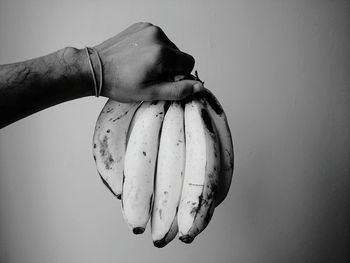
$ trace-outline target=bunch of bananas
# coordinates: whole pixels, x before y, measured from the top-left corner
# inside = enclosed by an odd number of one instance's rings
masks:
[[[215,207],[219,205],[227,195],[231,182],[233,170],[233,148],[231,134],[225,114],[219,102],[209,90],[205,90],[181,101],[159,101],[135,103],[120,103],[109,99],[98,117],[93,138],[93,153],[97,168],[103,182],[117,198],[121,200],[122,210],[125,220],[135,234],[140,234],[144,232],[150,218],[151,231],[153,242],[156,247],[164,247],[178,234],[181,241],[189,244],[207,226],[213,214]]]

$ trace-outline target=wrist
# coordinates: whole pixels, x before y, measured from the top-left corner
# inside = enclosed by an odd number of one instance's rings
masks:
[[[95,48],[90,48],[86,47],[84,50],[87,58],[90,70],[90,77],[93,81],[94,85],[94,95],[98,97],[101,95],[103,83],[103,69],[102,62],[100,56],[98,52]]]
[[[70,77],[73,82],[73,86],[79,98],[80,97],[91,96],[95,94],[94,91],[94,86],[91,69],[90,68],[88,58],[84,49],[79,49],[72,47],[65,47],[64,50],[64,60],[68,63],[69,67],[68,68]]]

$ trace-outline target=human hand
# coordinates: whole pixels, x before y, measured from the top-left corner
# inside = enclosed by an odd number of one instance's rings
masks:
[[[186,79],[187,80],[173,81],[174,77],[180,75],[189,75],[194,67],[194,58],[190,55],[180,51],[175,44],[171,42],[160,28],[148,23],[136,23],[123,31],[117,35],[94,47],[99,53],[103,66],[103,86],[101,95],[118,101],[125,102],[145,100],[179,100],[195,92],[203,89],[203,85],[199,81]]]

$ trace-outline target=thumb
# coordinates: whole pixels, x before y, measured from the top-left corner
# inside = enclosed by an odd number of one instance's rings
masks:
[[[168,82],[161,82],[153,85],[149,87],[150,93],[154,95],[154,100],[180,100],[194,93],[199,92],[204,89],[204,87],[202,83],[198,81],[194,80],[180,80],[182,81]]]

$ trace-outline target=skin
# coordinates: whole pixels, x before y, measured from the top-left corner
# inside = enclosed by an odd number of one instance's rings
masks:
[[[202,90],[203,86],[199,81],[191,80],[168,81],[175,79],[183,79],[182,77],[190,74],[194,66],[194,58],[190,55],[180,51],[168,38],[160,28],[149,23],[136,23],[115,36],[94,47],[100,55],[103,71],[103,84],[101,96],[124,102],[159,100],[179,100],[195,92]],[[95,95],[93,79],[87,56],[84,49],[79,49],[72,47],[67,47],[48,55],[22,62],[4,65],[0,65],[0,129],[20,119],[51,106],[67,101]],[[98,56],[94,52],[90,57],[98,83],[100,83]]]

